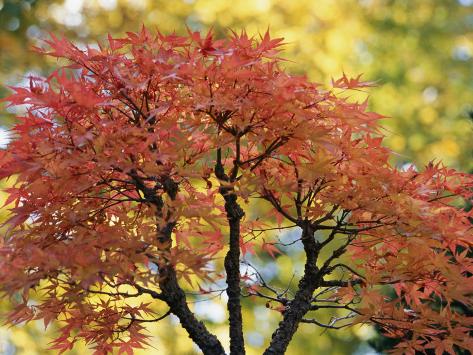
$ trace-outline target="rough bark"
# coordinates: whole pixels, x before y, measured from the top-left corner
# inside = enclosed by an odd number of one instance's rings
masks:
[[[240,280],[240,220],[245,215],[237,201],[237,197],[232,186],[222,185],[219,190],[225,201],[225,209],[230,229],[229,238],[229,248],[224,261],[224,265],[226,273],[227,290],[228,300],[227,307],[229,314],[230,353],[233,355],[245,355],[245,348],[243,332],[243,322],[242,318],[240,297],[241,293]],[[221,181],[228,183],[233,182],[236,176],[238,165],[235,165],[234,169],[230,177],[225,173],[221,158],[221,150],[217,149],[217,160],[215,168],[215,175]],[[237,151],[239,146],[237,143]],[[240,156],[238,151],[237,156]]]
[[[165,220],[166,222],[164,226],[157,224],[157,234],[158,246],[161,256],[158,262],[159,278],[159,283],[162,299],[166,302],[169,307],[171,312],[178,317],[183,328],[187,331],[189,336],[198,347],[202,350],[205,355],[226,355],[223,347],[218,339],[214,334],[210,333],[204,324],[198,320],[188,306],[185,293],[179,285],[177,279],[175,268],[168,260],[167,256],[171,249],[172,245],[172,232],[176,224],[171,215],[163,216],[162,212],[163,202],[162,197],[155,194],[153,190],[147,187],[134,171],[131,175],[135,182],[137,187],[142,191],[148,201],[156,206],[157,210],[156,215],[157,220]],[[169,177],[165,177],[162,183],[165,191],[171,199],[175,199],[179,187]]]
[[[197,320],[195,316],[188,306],[186,301],[186,297],[184,291],[180,287],[177,282],[175,271],[172,267],[165,267],[163,271],[166,273],[166,277],[164,277],[160,283],[160,286],[164,299],[170,308],[171,312],[179,318],[182,326],[188,333],[193,342],[198,345],[205,355],[224,355],[225,352],[220,342],[215,335],[210,333],[202,322]]]
[[[227,276],[227,288],[228,302],[227,306],[229,314],[230,350],[230,354],[245,354],[245,349],[243,331],[243,324],[240,299],[241,290],[240,283],[240,220],[244,214],[237,202],[237,196],[233,194],[226,194],[224,197],[226,201],[225,206],[230,229],[229,242],[229,250],[225,258],[224,264]]]
[[[309,226],[305,226],[303,232],[301,240],[303,244],[306,255],[306,260],[304,274],[298,285],[298,290],[294,298],[286,307],[283,318],[274,332],[269,347],[265,350],[264,355],[279,355],[284,354],[293,336],[297,330],[300,323],[306,313],[310,310],[312,297],[315,290],[321,281],[321,275],[316,265],[318,250],[317,244],[314,238],[314,231]]]

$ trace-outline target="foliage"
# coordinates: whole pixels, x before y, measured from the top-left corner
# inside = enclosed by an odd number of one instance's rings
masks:
[[[52,37],[40,52],[69,61],[46,78],[30,77],[29,87],[13,87],[14,93],[7,98],[11,105],[26,105],[26,111],[14,128],[16,138],[1,155],[1,178],[16,177],[6,202],[13,205],[0,251],[0,286],[14,306],[7,320],[14,324],[41,318],[46,325],[58,319],[61,333],[51,348],[64,352],[81,339],[94,348],[97,354],[110,352],[114,347],[127,354],[149,345],[145,324],[159,321],[174,313],[192,340],[207,354],[224,354],[222,344],[188,306],[187,292],[212,293],[221,278],[226,282],[231,354],[245,353],[241,305],[241,297],[252,297],[282,316],[264,354],[283,354],[301,322],[328,329],[339,329],[353,324],[374,323],[390,336],[402,339],[395,350],[399,353],[428,349],[454,354],[454,348],[472,349],[471,318],[457,310],[457,304],[471,307],[471,258],[467,253],[472,241],[470,213],[454,207],[455,202],[471,198],[472,177],[432,162],[420,173],[412,167],[401,171],[389,165],[390,150],[383,147],[378,114],[367,111],[367,102],[350,101],[349,94],[374,84],[344,75],[327,89],[300,76],[289,75],[282,69],[279,48],[283,40],[264,35],[259,40],[242,32],[222,41],[190,31],[187,36],[152,34],[144,27],[140,33],[130,33],[124,38],[108,38],[107,44],[81,49],[64,38]],[[241,255],[266,253],[275,258],[281,246],[302,245],[305,255],[304,272],[294,293],[268,285],[256,267],[241,276]],[[299,237],[288,244],[271,239],[271,230],[292,229]],[[323,308],[343,312],[325,323],[317,317]],[[223,275],[213,266],[225,251]],[[440,308],[431,306],[440,300]]]
[[[343,70],[350,73],[365,73],[364,77],[378,82],[380,86],[370,92],[369,108],[393,117],[384,121],[386,138],[385,143],[399,154],[392,156],[392,161],[400,165],[407,162],[422,166],[433,157],[465,170],[471,168],[473,144],[470,138],[472,125],[462,116],[473,101],[470,78],[472,73],[471,1],[461,0],[411,1],[372,0],[310,1],[266,0],[221,2],[204,0],[177,1],[145,0],[45,0],[40,1],[18,0],[0,0],[0,98],[8,92],[2,85],[23,85],[29,81],[25,78],[32,73],[48,75],[48,68],[55,65],[55,59],[32,55],[30,48],[49,32],[64,33],[79,46],[104,38],[106,31],[121,35],[126,31],[135,31],[143,22],[152,28],[158,27],[166,32],[185,33],[184,22],[193,29],[205,29],[213,26],[220,37],[230,28],[238,30],[244,27],[251,33],[264,32],[268,26],[274,34],[285,37],[289,42],[283,55],[291,61],[282,64],[293,72],[307,73],[313,80],[329,79]],[[320,332],[322,336],[314,337],[310,325],[303,325],[291,346],[291,354],[304,354],[307,347],[323,353],[340,354],[355,353],[360,337],[364,338],[370,334],[366,328],[351,328],[338,332]],[[254,311],[245,305],[245,299],[243,308],[245,328],[251,336],[248,343],[255,355],[262,352],[261,339],[268,336],[277,318],[261,307]],[[301,271],[299,249],[290,254],[279,256],[269,264],[280,272],[266,268],[266,279],[284,288],[294,275],[283,271],[295,269],[295,279]],[[172,347],[159,344],[159,354],[181,354],[193,347],[180,336]],[[21,354],[23,343],[41,345],[36,340],[26,339],[22,331],[31,328],[31,333],[36,332],[37,325],[15,329],[15,337],[11,339]],[[0,125],[10,124],[13,117],[11,110],[21,114],[21,107],[2,111],[0,102]],[[195,296],[200,312],[208,303],[220,309],[219,298],[202,302],[205,296]],[[223,328],[219,320],[211,325],[225,343]],[[174,329],[166,329],[166,339],[175,339]],[[2,128],[0,128],[0,146],[5,142]],[[163,335],[165,326],[160,322],[159,331]],[[34,352],[29,345],[27,355]],[[176,348],[176,343],[187,348]],[[282,231],[281,239],[287,238]],[[150,331],[156,333],[154,326]]]
[[[87,44],[96,39],[102,40],[105,32],[122,35],[126,31],[134,31],[143,23],[151,28],[158,26],[163,31],[185,33],[184,23],[194,29],[203,30],[213,27],[221,36],[230,28],[238,31],[244,27],[252,34],[264,32],[269,25],[273,34],[288,39],[287,56],[295,63],[286,63],[292,72],[307,73],[312,79],[329,78],[337,75],[343,70],[350,73],[364,73],[367,79],[377,81],[382,85],[371,93],[370,108],[393,118],[382,123],[386,128],[386,143],[400,155],[392,157],[397,164],[412,163],[422,167],[434,156],[447,164],[467,171],[472,168],[473,143],[470,138],[472,127],[464,115],[473,103],[471,85],[473,52],[471,2],[466,0],[438,0],[434,1],[414,0],[317,0],[297,0],[214,1],[204,0],[169,1],[155,0],[45,0],[41,1],[5,0],[0,2],[0,21],[4,26],[0,34],[0,58],[0,82],[18,83],[25,72],[38,72],[55,63],[30,55],[29,48],[50,31],[65,34],[79,45]],[[14,30],[6,25],[19,20],[19,27]],[[3,112],[0,120],[4,121],[10,116]]]

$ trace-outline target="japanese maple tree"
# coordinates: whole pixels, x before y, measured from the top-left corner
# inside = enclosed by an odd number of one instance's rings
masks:
[[[97,48],[80,48],[65,39],[52,36],[41,52],[67,61],[47,78],[31,77],[27,87],[15,87],[6,102],[26,108],[13,129],[14,138],[0,154],[0,178],[11,178],[6,205],[12,211],[0,243],[0,291],[11,300],[12,308],[7,321],[14,324],[41,318],[46,325],[56,319],[61,331],[51,347],[61,352],[71,349],[78,340],[83,340],[100,354],[132,351],[149,345],[146,325],[174,314],[193,341],[206,354],[225,354],[224,347],[188,305],[189,292],[212,293],[214,283],[224,278],[226,286],[231,354],[245,354],[245,347],[241,303],[242,297],[251,297],[280,313],[281,319],[264,354],[284,354],[300,323],[332,329],[365,323],[377,324],[389,336],[402,339],[394,351],[407,354],[434,348],[435,354],[454,353],[455,349],[473,349],[472,320],[456,305],[473,306],[471,213],[458,207],[472,197],[473,177],[432,162],[420,172],[413,167],[401,170],[389,165],[391,151],[382,145],[383,136],[378,122],[382,115],[367,111],[367,103],[350,99],[350,92],[373,85],[344,75],[328,88],[283,71],[278,51],[283,40],[270,38],[268,32],[259,38],[234,33],[223,41],[191,31],[187,36],[152,34],[144,27],[140,33],[130,33],[124,38],[111,38]],[[291,230],[300,236],[285,247],[302,247],[305,255],[304,271],[294,288],[281,290],[263,279],[256,269],[253,278],[241,272],[241,261],[248,255],[279,255],[282,243],[275,233]],[[326,308],[346,313],[324,324],[317,315]],[[224,273],[215,266],[224,255]],[[156,305],[166,306],[167,312],[156,312]]]

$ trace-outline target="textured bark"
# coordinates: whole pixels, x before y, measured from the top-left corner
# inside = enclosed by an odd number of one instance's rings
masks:
[[[178,284],[176,279],[176,275],[173,268],[165,268],[166,276],[160,283],[161,290],[164,297],[164,299],[170,308],[172,313],[176,315],[179,319],[183,328],[187,331],[189,336],[194,343],[198,345],[205,355],[224,355],[225,352],[220,342],[216,336],[210,333],[202,322],[197,320],[194,314],[188,307],[185,294]]]
[[[131,175],[137,186],[143,193],[148,201],[157,207],[156,217],[158,221],[164,219],[168,222],[163,226],[157,225],[157,239],[159,243],[159,249],[161,253],[160,259],[157,264],[160,278],[159,283],[162,299],[166,302],[169,307],[171,312],[179,318],[182,326],[188,333],[193,342],[198,345],[205,355],[226,355],[223,347],[217,337],[208,331],[206,327],[202,322],[198,320],[188,306],[185,293],[179,285],[177,279],[175,268],[168,260],[168,255],[172,246],[172,232],[176,224],[171,215],[163,216],[162,212],[163,202],[162,197],[155,194],[155,192],[144,184],[134,171]],[[165,191],[171,199],[175,199],[177,194],[178,188],[177,184],[167,177],[162,182]]]
[[[237,196],[233,194],[226,194],[224,191],[225,207],[230,228],[229,245],[229,250],[225,258],[224,264],[227,276],[227,288],[228,302],[227,306],[229,314],[230,350],[230,354],[245,354],[245,349],[243,331],[243,324],[240,299],[241,290],[240,285],[240,220],[244,214],[237,202]]]
[[[321,275],[316,265],[318,254],[318,247],[314,237],[314,232],[310,227],[306,226],[303,231],[302,241],[306,255],[306,260],[304,274],[298,285],[298,290],[294,298],[286,307],[282,320],[273,334],[269,347],[265,350],[264,355],[279,355],[284,354],[293,336],[297,330],[300,323],[306,313],[310,310],[313,293],[321,281]]]
[[[241,293],[240,280],[240,219],[244,216],[244,212],[239,205],[237,201],[237,197],[232,186],[221,186],[219,190],[225,201],[225,209],[230,229],[229,240],[229,248],[224,261],[224,265],[226,273],[227,290],[228,300],[227,307],[229,314],[230,353],[233,355],[241,355],[245,354],[245,348],[243,332],[243,322],[242,318],[240,297]],[[221,158],[221,150],[217,149],[217,160],[215,168],[215,175],[220,181],[229,182],[234,182],[238,169],[238,164],[235,165],[230,177],[225,173]],[[237,156],[239,156],[239,141],[237,137]]]

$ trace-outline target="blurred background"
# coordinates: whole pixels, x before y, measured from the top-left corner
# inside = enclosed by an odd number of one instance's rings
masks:
[[[212,26],[218,37],[223,37],[231,29],[238,31],[244,28],[251,34],[264,33],[268,27],[273,37],[285,37],[284,57],[290,60],[286,64],[288,71],[297,74],[306,73],[312,81],[329,83],[332,77],[338,77],[344,72],[352,76],[363,73],[365,80],[377,81],[379,86],[370,90],[370,109],[386,116],[384,120],[386,143],[396,153],[392,163],[401,167],[407,163],[421,167],[433,159],[442,161],[447,165],[465,171],[471,171],[473,164],[473,0],[218,0],[0,0],[0,98],[8,94],[7,86],[24,84],[28,75],[46,75],[55,64],[55,60],[32,53],[30,48],[48,36],[48,32],[69,37],[79,44],[90,44],[104,39],[107,33],[120,36],[126,32],[139,30],[142,24],[162,32],[186,33],[186,25],[192,29],[205,31]],[[364,327],[341,331],[325,332],[303,324],[287,354],[317,354],[377,354],[371,345],[377,343],[379,351],[389,346],[372,328]],[[0,354],[48,354],[44,350],[54,334],[54,328],[49,329],[45,337],[42,323],[14,328],[0,328]],[[154,338],[153,349],[146,354],[195,354],[196,350],[172,318],[149,329]],[[249,354],[259,354],[278,320],[278,316],[262,305],[245,310],[247,342],[251,347]],[[210,323],[213,329],[222,339],[226,338],[225,305],[217,298],[213,300],[195,303],[195,311]],[[280,271],[298,269],[297,255],[270,260],[266,276],[276,283],[287,284],[294,273]],[[0,149],[8,144],[8,127],[14,123],[15,109],[8,109],[0,102]],[[70,354],[91,354],[84,346]]]

